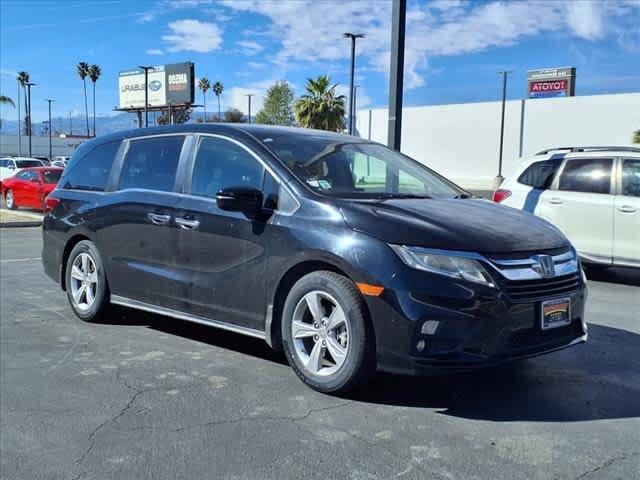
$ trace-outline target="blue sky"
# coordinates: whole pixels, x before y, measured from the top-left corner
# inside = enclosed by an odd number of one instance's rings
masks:
[[[142,64],[157,64],[194,61],[197,75],[224,83],[223,108],[236,107],[246,111],[246,93],[254,93],[254,113],[267,87],[278,80],[287,80],[300,95],[306,77],[327,74],[347,92],[350,48],[342,33],[348,31],[365,33],[366,38],[358,42],[357,82],[360,86],[358,108],[385,107],[387,102],[391,2],[386,0],[339,1],[285,0],[275,1],[241,0],[85,0],[0,0],[0,90],[6,95],[16,98],[15,72],[26,69],[37,86],[33,90],[33,115],[35,122],[46,118],[46,97],[55,98],[54,116],[82,111],[82,84],[74,69],[78,61],[100,64],[103,74],[98,83],[97,115],[110,115],[117,102],[117,72]],[[523,98],[527,69],[568,65],[577,67],[576,95],[640,91],[640,0],[593,1],[583,0],[506,1],[408,0],[405,76],[405,106],[483,101],[499,99],[500,85],[497,70],[514,70],[509,87],[509,98]],[[1,116],[12,119],[16,113],[5,108]]]

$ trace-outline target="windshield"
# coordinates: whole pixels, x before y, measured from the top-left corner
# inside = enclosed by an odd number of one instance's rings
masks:
[[[336,197],[355,198],[408,198],[457,197],[464,193],[441,177],[422,165],[382,145],[370,143],[332,143],[328,138],[318,137],[301,138],[271,137],[261,139],[269,148],[288,165],[296,177],[316,192]]]
[[[47,170],[42,173],[44,179],[44,183],[51,184],[56,184],[59,180],[61,176],[62,172],[61,170]]]
[[[38,160],[16,160],[15,162],[18,168],[23,169],[21,168],[39,167],[44,166],[42,162]]]

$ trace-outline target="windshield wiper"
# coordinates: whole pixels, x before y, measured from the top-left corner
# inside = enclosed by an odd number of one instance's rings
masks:
[[[473,195],[472,195],[468,193],[462,193],[457,195],[456,195],[452,198],[457,199],[466,199],[473,198]]]
[[[383,193],[375,195],[375,198],[384,199],[431,199],[432,197],[428,195],[423,195],[403,193]]]

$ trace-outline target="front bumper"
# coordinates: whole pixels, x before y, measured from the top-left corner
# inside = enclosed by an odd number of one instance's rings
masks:
[[[548,353],[587,341],[587,326],[584,320],[584,306],[586,299],[586,286],[581,278],[573,291],[526,299],[513,300],[503,289],[494,289],[462,283],[439,277],[437,282],[410,282],[421,287],[410,289],[386,289],[380,297],[367,297],[367,303],[374,326],[379,370],[409,374],[427,373],[436,369],[465,369],[489,366]],[[541,329],[541,301],[559,297],[571,299],[571,324],[548,330]],[[422,324],[428,320],[438,321],[438,329],[431,335],[421,333]]]

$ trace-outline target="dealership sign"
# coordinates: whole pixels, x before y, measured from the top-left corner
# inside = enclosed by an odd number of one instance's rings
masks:
[[[170,105],[184,105],[193,103],[195,90],[194,81],[194,67],[192,62],[157,66],[149,70],[147,79],[148,105],[152,107],[164,107]],[[133,70],[120,72],[118,81],[119,93],[119,109],[139,109],[144,108],[145,92],[145,75],[142,69]]]
[[[567,96],[574,96],[575,92],[575,75],[576,69],[573,67],[564,67],[560,68],[552,68],[536,70],[532,70],[528,72],[528,94],[529,98],[537,98]]]

